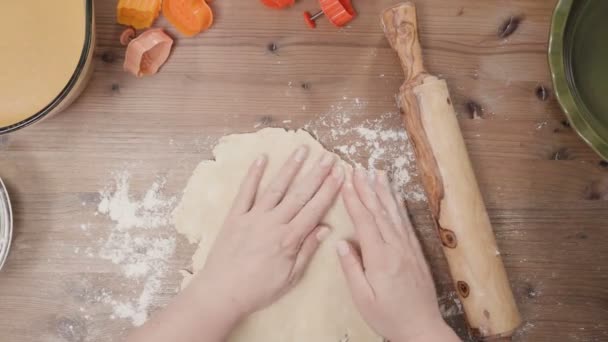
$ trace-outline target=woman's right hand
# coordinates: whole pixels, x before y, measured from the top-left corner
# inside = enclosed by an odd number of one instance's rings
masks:
[[[337,247],[343,270],[347,279],[355,304],[368,324],[379,334],[392,342],[421,341],[460,341],[452,330],[447,325],[439,312],[433,279],[404,206],[398,203],[390,188],[388,178],[384,172],[377,173],[371,181],[365,170],[357,170],[354,175],[349,174],[343,187],[343,196],[346,207],[353,221],[360,249],[346,241],[339,241]]]

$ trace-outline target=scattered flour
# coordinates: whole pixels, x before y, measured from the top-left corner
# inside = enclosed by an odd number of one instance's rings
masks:
[[[463,310],[462,304],[455,291],[451,291],[446,294],[438,298],[438,300],[440,311],[443,317],[447,318],[455,316],[462,315],[464,311]]]
[[[541,122],[536,125],[536,129],[537,131],[543,129],[546,125],[547,127],[548,123],[547,121],[542,121],[544,122]]]
[[[101,246],[96,256],[89,247],[83,252],[90,257],[99,257],[120,266],[125,287],[133,287],[133,296],[113,296],[111,291],[104,291],[99,301],[111,306],[113,311],[111,318],[129,319],[136,326],[142,325],[148,317],[148,310],[162,288],[162,280],[168,269],[168,260],[175,251],[176,240],[172,229],[161,229],[169,225],[171,211],[176,201],[175,197],[165,198],[160,194],[164,184],[164,180],[157,181],[137,200],[130,191],[130,174],[127,170],[115,174],[114,184],[100,192],[101,199],[96,212],[110,219],[113,223],[108,236],[100,241]]]
[[[116,175],[116,183],[113,190],[107,189],[100,192],[101,200],[98,206],[98,213],[107,215],[110,219],[116,223],[115,229],[120,230],[126,230],[134,228],[156,228],[167,225],[170,221],[168,216],[164,215],[167,211],[174,204],[175,198],[167,200],[159,198],[160,190],[164,182],[155,182],[140,201],[133,201],[130,197],[129,191],[130,187],[129,183],[130,175],[128,171],[124,171]]]
[[[414,153],[405,130],[399,125],[399,114],[391,112],[378,115],[377,119],[360,120],[368,110],[367,102],[358,98],[346,101],[340,101],[336,104],[332,105],[327,113],[322,114],[316,119],[308,123],[304,128],[311,133],[328,148],[341,155],[343,159],[358,167],[366,168],[371,171],[378,169],[385,169],[391,178],[395,190],[406,199],[416,201],[422,201],[426,200],[422,187],[418,183],[410,181],[416,174]]]
[[[124,170],[114,174],[114,181],[100,192],[100,200],[94,215],[108,219],[113,223],[108,227],[106,237],[96,241],[98,247],[75,248],[74,253],[93,258],[108,260],[119,267],[122,279],[120,285],[128,290],[121,289],[120,295],[110,289],[100,289],[96,301],[110,306],[112,310],[111,319],[129,319],[135,327],[141,325],[148,319],[148,312],[163,289],[163,280],[169,269],[168,260],[175,253],[176,239],[173,229],[166,229],[170,224],[170,214],[176,202],[176,197],[166,198],[162,193],[164,180],[159,180],[151,185],[148,190],[138,196],[131,191],[129,171]],[[331,106],[329,110],[304,127],[325,145],[356,166],[372,170],[385,168],[391,177],[395,188],[405,199],[424,202],[425,196],[419,184],[410,181],[416,174],[413,151],[405,130],[399,127],[398,113],[384,113],[373,119],[363,119],[368,103],[360,98],[348,99]],[[457,298],[449,298],[444,305],[443,314],[453,315],[463,312]],[[196,141],[197,149],[208,145],[210,138],[202,138]],[[89,223],[84,223],[79,228],[88,235],[93,226]]]
[[[521,325],[514,333],[512,337],[513,341],[523,341],[527,340],[526,336],[529,332],[535,328],[534,324],[528,321],[527,321]]]

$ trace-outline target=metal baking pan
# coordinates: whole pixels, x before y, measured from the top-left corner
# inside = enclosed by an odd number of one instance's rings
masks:
[[[12,217],[12,213],[10,201],[7,190],[0,177],[0,270],[1,270],[8,256],[9,251],[12,237],[13,222]]]

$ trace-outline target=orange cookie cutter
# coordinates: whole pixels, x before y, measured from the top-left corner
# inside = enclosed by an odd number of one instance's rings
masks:
[[[119,0],[117,6],[117,20],[119,24],[133,27],[136,29],[140,29],[149,28],[160,14],[161,6],[161,0],[149,0],[145,1],[137,0]]]
[[[275,9],[279,9],[291,6],[295,4],[295,0],[261,0],[262,3],[268,7]]]
[[[162,12],[165,17],[179,32],[188,37],[193,36],[209,28],[213,23],[214,16],[211,9],[205,0],[164,0],[162,3]]]
[[[352,5],[351,0],[319,0],[319,2],[321,9],[320,11],[312,15],[308,12],[304,12],[305,21],[310,28],[316,28],[316,20],[325,15],[329,21],[334,25],[338,27],[342,27],[344,26],[354,19],[357,14]]]

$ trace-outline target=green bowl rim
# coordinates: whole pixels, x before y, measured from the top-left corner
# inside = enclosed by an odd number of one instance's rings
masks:
[[[93,0],[83,0],[85,4],[85,21],[86,25],[85,32],[85,40],[80,58],[74,73],[64,88],[52,102],[38,112],[19,122],[6,126],[0,126],[0,135],[6,134],[34,124],[45,117],[60,104],[71,91],[77,83],[84,69],[89,54],[94,52],[92,51],[93,37]]]
[[[564,55],[564,38],[571,9],[575,0],[559,0],[553,13],[549,41],[548,59],[553,83],[554,91],[561,107],[571,124],[580,137],[590,146],[603,158],[608,160],[608,141],[603,139],[581,112],[570,87],[566,69],[566,63]]]

